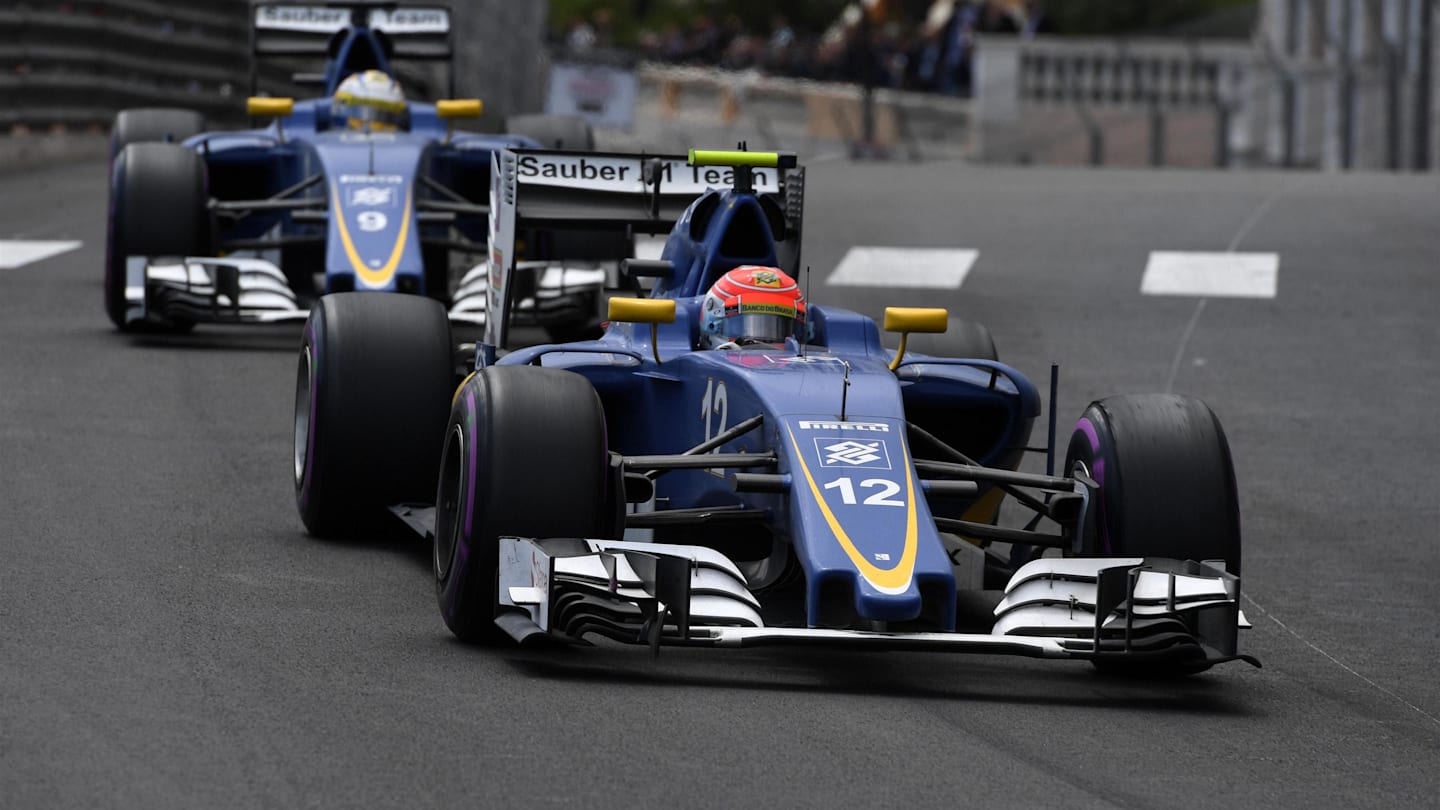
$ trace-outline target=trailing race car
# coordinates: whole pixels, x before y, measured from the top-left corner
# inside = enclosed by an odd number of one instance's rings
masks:
[[[274,119],[266,129],[206,133],[200,114],[181,109],[137,109],[120,112],[113,127],[109,236],[105,282],[105,308],[116,328],[186,329],[198,322],[267,322],[304,319],[317,296],[338,291],[387,291],[426,295],[451,305],[455,321],[483,323],[485,309],[472,300],[475,285],[464,283],[451,295],[452,253],[474,254],[483,269],[491,153],[512,146],[591,149],[594,138],[582,118],[531,115],[510,118],[508,135],[483,135],[454,131],[455,121],[481,115],[480,100],[450,99],[431,104],[408,101],[391,73],[391,59],[448,60],[451,54],[447,9],[358,2],[320,6],[258,5],[254,8],[254,54],[258,56],[329,55],[323,74],[296,74],[296,82],[318,85],[322,95],[309,100],[252,96],[246,104],[250,115]],[[632,250],[626,234],[609,234],[605,240],[561,238],[538,232],[528,235],[530,301],[516,310],[557,337],[597,334],[605,272],[592,261],[627,257]]]
[[[599,339],[504,352],[505,318],[493,318],[461,384],[443,308],[415,297],[335,295],[324,298],[306,325],[297,376],[294,470],[298,507],[311,534],[343,537],[372,526],[388,510],[433,540],[437,598],[445,623],[459,638],[486,643],[544,638],[580,644],[590,635],[650,646],[828,645],[1089,659],[1102,668],[1187,673],[1246,656],[1237,652],[1241,542],[1235,479],[1225,435],[1215,415],[1199,400],[1171,395],[1119,396],[1090,404],[1075,426],[1057,476],[1053,386],[1046,475],[1018,471],[1042,397],[1023,374],[995,359],[987,332],[956,358],[906,353],[907,336],[946,329],[945,309],[888,308],[883,328],[900,334],[898,351],[884,347],[874,319],[806,301],[796,285],[804,177],[790,154],[692,152],[682,173],[677,159],[516,149],[495,154],[489,310],[503,315],[513,304],[514,232],[531,225],[671,230],[660,261],[629,262],[626,272],[653,280],[647,296],[611,299],[609,330]],[[957,592],[1004,588],[988,632],[957,632]],[[666,181],[694,182],[699,172],[714,186],[677,212]],[[1019,528],[997,525],[1006,496],[1035,517]],[[589,171],[593,180],[583,191],[549,184],[548,177]]]

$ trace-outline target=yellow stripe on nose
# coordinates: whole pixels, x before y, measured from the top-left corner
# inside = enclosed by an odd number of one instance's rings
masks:
[[[393,278],[404,250],[409,230],[413,188],[407,190],[398,234],[388,261],[381,268],[371,269],[361,258],[354,244],[348,229],[339,191],[338,185],[332,183],[332,199],[342,245],[356,275],[370,287],[382,287],[388,284]]]
[[[831,531],[860,574],[877,589],[888,594],[899,594],[907,590],[911,582],[918,553],[918,529],[913,479],[907,448],[902,444],[902,448],[906,473],[907,516],[905,540],[900,561],[891,569],[883,569],[876,566],[859,551],[829,507],[806,464],[800,446],[787,425],[787,430],[799,464],[811,491]]]

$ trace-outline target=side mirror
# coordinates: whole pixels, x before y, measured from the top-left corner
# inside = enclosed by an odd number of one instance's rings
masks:
[[[436,110],[438,117],[444,119],[467,118],[479,118],[483,111],[483,102],[479,99],[448,99],[436,101]]]
[[[477,118],[481,116],[483,109],[483,102],[479,99],[448,99],[435,102],[437,117],[448,122],[444,143],[448,144],[453,134],[455,119],[466,118]]]
[[[654,325],[662,323],[674,323],[676,316],[676,302],[672,299],[611,298],[608,305],[608,319],[614,321],[636,323],[648,323]]]
[[[285,140],[281,119],[289,116],[293,113],[294,105],[294,98],[284,97],[248,97],[246,104],[247,114],[254,117],[272,117],[276,119],[277,132],[281,141]]]
[[[293,112],[294,102],[293,98],[283,97],[248,97],[246,104],[247,114],[256,117],[289,117]]]
[[[903,359],[909,333],[944,333],[948,328],[948,311],[943,308],[923,308],[887,307],[885,311],[884,328],[887,332],[898,332],[901,336],[900,345],[889,367],[892,371],[898,368]]]
[[[611,298],[608,305],[608,319],[612,321],[634,323],[651,323],[652,350],[657,364],[661,362],[658,352],[658,324],[663,323],[673,323],[676,318],[676,302],[672,299]]]

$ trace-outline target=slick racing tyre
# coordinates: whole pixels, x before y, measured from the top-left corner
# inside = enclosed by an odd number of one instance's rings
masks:
[[[1112,397],[1092,403],[1079,418],[1068,447],[1064,469],[1072,475],[1080,464],[1100,487],[1083,530],[1080,557],[1162,557],[1180,560],[1224,560],[1227,572],[1239,576],[1241,568],[1240,517],[1233,464],[1224,431],[1212,411],[1200,400],[1184,396],[1155,394]],[[1192,662],[1176,661],[1155,664],[1120,659],[1095,662],[1101,670],[1134,674],[1181,674],[1205,668]]]
[[[499,540],[500,536],[594,538],[611,537],[619,532],[616,511],[624,506],[609,464],[604,413],[598,395],[586,379],[572,372],[529,366],[494,366],[482,369],[463,384],[450,413],[436,498],[436,538],[434,553],[437,601],[446,625],[460,640],[492,644],[508,638],[495,623]]]
[[[110,145],[110,154],[112,161],[125,146],[134,143],[159,142],[179,143],[192,136],[205,131],[205,121],[202,114],[192,110],[176,108],[139,108],[119,111],[112,125]]]
[[[1065,470],[1072,472],[1079,461],[1099,485],[1099,501],[1083,537],[1082,555],[1103,557],[1150,556],[1197,560],[1224,559],[1229,573],[1239,575],[1241,562],[1240,520],[1235,478],[1226,436],[1213,412],[1200,400],[1183,396],[1155,394],[1114,397],[1091,403],[1077,423],[1068,447]]]
[[[297,372],[294,423],[294,480],[298,511],[308,531],[316,537],[331,538],[378,534],[388,523],[386,508],[399,503],[429,502],[434,494],[446,418],[454,385],[453,350],[446,311],[440,303],[424,297],[386,293],[340,293],[322,297],[312,309],[304,329]]]
[[[214,254],[212,225],[208,205],[206,165],[198,152],[172,143],[138,143],[123,147],[112,166],[104,291],[106,311],[116,328],[125,331],[141,326],[125,323],[126,260],[128,256],[165,257],[205,256]],[[188,322],[165,325],[147,324],[147,328],[181,330],[194,326]]]

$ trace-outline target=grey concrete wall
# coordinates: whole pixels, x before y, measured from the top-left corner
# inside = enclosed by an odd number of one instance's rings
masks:
[[[244,122],[238,111],[234,121],[221,121],[215,110],[241,109],[247,67],[243,55],[248,49],[250,6],[246,0],[216,0],[200,8],[134,0],[105,4],[112,13],[97,16],[57,0],[35,0],[16,11],[0,3],[0,22],[20,32],[21,48],[38,48],[37,53],[60,53],[32,60],[31,70],[0,80],[0,95],[11,96],[56,80],[83,87],[106,87],[116,92],[86,94],[81,101],[56,93],[35,92],[20,126],[0,130],[0,172],[104,154],[104,138],[89,131],[105,127],[120,107],[162,105],[197,107],[196,96],[212,101],[210,113],[217,129]],[[548,3],[543,0],[451,0],[456,95],[481,98],[486,104],[481,129],[500,130],[506,115],[537,111],[542,107],[546,61],[544,37]],[[190,36],[202,21],[207,36],[242,50],[221,60],[235,74],[221,77],[230,87],[221,95],[217,79],[197,82],[191,97],[156,82],[154,75],[112,77],[95,54],[130,60],[153,55],[152,29]],[[215,61],[215,55],[190,49],[160,65],[162,77],[184,76],[190,59]],[[73,38],[86,44],[71,51],[90,55],[78,61],[53,48],[54,31],[79,31]],[[89,33],[103,35],[112,21],[138,30],[127,38],[100,36],[97,44],[82,38]],[[445,95],[445,84],[437,79],[421,83],[426,100]],[[398,67],[403,77],[413,70],[429,78],[432,66],[408,63]],[[197,65],[195,71],[215,73],[214,64]],[[149,92],[149,96],[135,96],[130,90]],[[294,90],[286,84],[281,92]]]
[[[544,0],[457,0],[452,6],[457,94],[463,97],[478,97],[484,102],[485,112],[481,127],[498,131],[505,116],[539,111],[542,107],[547,60],[544,41],[548,2]]]

